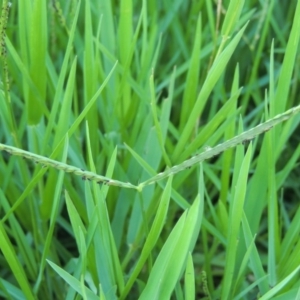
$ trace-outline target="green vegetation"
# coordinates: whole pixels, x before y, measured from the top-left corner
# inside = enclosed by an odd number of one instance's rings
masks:
[[[1,0],[0,45],[1,76],[0,89],[0,190],[0,299],[188,299],[278,299],[300,299],[300,241],[299,174],[297,161],[300,155],[299,134],[299,76],[300,1],[215,1],[155,0],[131,1],[56,0],[14,1]]]

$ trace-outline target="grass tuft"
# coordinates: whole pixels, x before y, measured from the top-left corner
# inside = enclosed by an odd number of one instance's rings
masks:
[[[298,163],[300,154],[299,137],[300,108],[297,96],[299,77],[300,1],[294,1],[278,4],[275,0],[263,1],[144,1],[123,0],[119,1],[21,1],[17,3],[1,0],[0,5],[0,182],[0,299],[155,299],[298,299],[300,294],[298,273],[300,265]]]

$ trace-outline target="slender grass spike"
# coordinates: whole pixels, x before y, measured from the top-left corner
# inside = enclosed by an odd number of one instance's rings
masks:
[[[127,183],[116,180],[88,171],[57,161],[48,158],[43,156],[39,155],[14,147],[3,144],[0,144],[0,150],[5,151],[11,155],[20,156],[25,159],[31,160],[35,163],[38,163],[42,165],[42,167],[52,167],[59,170],[62,170],[67,173],[71,173],[75,175],[81,176],[83,180],[96,181],[104,184],[136,189],[137,187],[129,183]]]
[[[287,110],[284,114],[280,114],[269,120],[240,134],[214,147],[205,147],[204,151],[194,156],[178,165],[176,165],[164,171],[137,185],[132,184],[128,182],[124,182],[113,179],[88,171],[39,155],[8,145],[0,143],[0,150],[5,151],[11,155],[20,156],[24,158],[40,164],[44,167],[52,167],[59,170],[62,170],[67,173],[71,173],[75,175],[81,176],[83,180],[95,181],[99,184],[103,184],[111,186],[115,186],[134,189],[141,191],[143,187],[149,185],[166,178],[183,170],[191,167],[196,164],[220,154],[225,151],[238,145],[244,143],[269,130],[278,124],[289,119],[294,115],[300,112],[300,105]]]
[[[147,180],[139,184],[140,189],[147,185],[149,185],[168,177],[172,174],[175,174],[196,164],[220,154],[221,153],[242,143],[246,143],[246,142],[251,140],[257,136],[269,130],[274,126],[288,119],[294,115],[300,112],[300,105],[290,109],[283,113],[278,115],[273,118],[250,129],[228,140],[223,143],[219,144],[214,147],[205,147],[204,151],[198,154],[176,166],[174,166],[161,173],[158,174]]]

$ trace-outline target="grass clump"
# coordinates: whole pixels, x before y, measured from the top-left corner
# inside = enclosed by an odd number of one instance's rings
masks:
[[[297,131],[300,119],[297,97],[299,76],[299,29],[300,5],[297,1],[280,5],[274,1],[173,1],[21,1],[17,3],[2,0],[1,21],[0,150],[0,198],[1,208],[0,239],[0,297],[10,299],[296,299],[299,295],[299,224],[297,163],[300,153]]]

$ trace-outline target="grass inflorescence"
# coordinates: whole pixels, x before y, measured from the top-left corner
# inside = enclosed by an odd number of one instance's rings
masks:
[[[131,1],[10,1],[2,0],[1,5],[0,42],[1,66],[0,99],[0,224],[0,297],[8,299],[150,299],[297,299],[300,294],[298,274],[300,266],[299,250],[298,163],[300,152],[298,131],[300,120],[298,94],[299,70],[300,2],[280,3],[273,0],[265,1]]]

